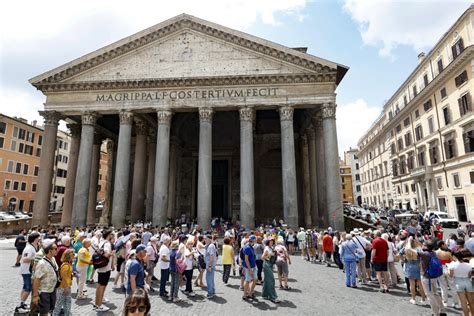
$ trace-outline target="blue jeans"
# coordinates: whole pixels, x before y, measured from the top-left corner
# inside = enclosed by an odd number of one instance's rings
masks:
[[[346,286],[356,286],[356,261],[346,261],[344,262],[345,268],[345,276],[346,274],[345,282]]]
[[[208,296],[214,295],[215,293],[215,284],[214,282],[215,268],[212,268],[211,272],[208,272],[210,271],[206,269],[206,281]]]
[[[160,284],[160,293],[158,293],[162,296],[165,296],[166,294],[166,284],[169,279],[170,268],[166,269],[161,269]]]

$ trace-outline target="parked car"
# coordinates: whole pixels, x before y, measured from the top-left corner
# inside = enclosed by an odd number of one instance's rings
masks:
[[[13,216],[18,219],[29,219],[30,217],[26,214],[22,212],[15,212],[15,214]]]
[[[459,224],[458,220],[450,216],[449,215],[448,213],[444,212],[440,212],[434,211],[436,212],[426,212],[428,213],[424,215],[428,217],[429,218],[433,218],[439,221],[441,227],[446,228],[457,228]]]
[[[15,216],[9,214],[5,212],[0,212],[0,220],[14,220],[16,219]]]

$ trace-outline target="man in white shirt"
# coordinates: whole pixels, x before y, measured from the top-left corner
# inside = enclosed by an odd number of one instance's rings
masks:
[[[91,258],[99,248],[102,240],[102,232],[99,230],[98,230],[94,233],[94,237],[91,238],[91,245],[89,248],[90,254],[91,252]],[[86,282],[92,284],[94,281],[95,269],[93,269],[89,280]]]
[[[36,250],[38,249],[38,244],[40,237],[40,233],[35,232],[28,235],[28,242],[23,251],[22,256],[20,262],[20,273],[23,279],[23,287],[20,296],[21,301],[20,305],[15,308],[15,312],[20,313],[25,313],[29,312],[29,309],[26,303],[25,303],[28,297],[32,290],[32,284],[30,266],[31,266],[31,262],[34,258],[36,254]]]
[[[97,269],[98,277],[98,283],[96,291],[96,296],[95,300],[94,309],[99,312],[104,312],[110,309],[106,306],[102,305],[103,301],[105,303],[109,302],[104,297],[105,290],[108,283],[109,282],[114,259],[115,258],[114,253],[112,250],[112,245],[115,237],[112,231],[108,230],[103,232],[103,240],[98,247],[97,251],[103,249],[105,257],[109,259],[109,260],[106,266]]]
[[[169,294],[166,290],[166,284],[169,278],[170,254],[169,246],[172,239],[168,236],[166,236],[162,238],[162,244],[159,251],[159,263],[161,272],[160,283],[160,296],[166,296]]]
[[[366,276],[367,276],[366,269],[366,249],[368,250],[371,245],[371,243],[365,238],[361,236],[360,235],[361,232],[356,228],[352,233],[353,237],[352,242],[353,242],[358,246],[358,250],[356,251],[360,254],[360,259],[357,263],[357,272],[359,280],[362,284],[366,284],[367,283]]]

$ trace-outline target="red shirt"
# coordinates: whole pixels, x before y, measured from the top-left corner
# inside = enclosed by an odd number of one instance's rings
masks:
[[[372,247],[374,251],[375,249],[375,254],[373,258],[373,262],[383,263],[387,262],[388,258],[388,251],[389,247],[387,241],[379,237],[378,237],[372,241]]]
[[[323,238],[322,242],[323,244],[323,248],[324,252],[332,252],[333,250],[333,240],[331,236],[329,235],[325,235]]]

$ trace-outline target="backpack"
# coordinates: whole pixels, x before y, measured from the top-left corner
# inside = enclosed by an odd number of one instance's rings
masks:
[[[428,277],[428,278],[432,279],[440,277],[443,273],[443,270],[441,262],[435,254],[433,254],[430,259],[428,266],[425,272]]]
[[[104,252],[104,251],[105,241],[101,248],[96,251],[92,257],[92,261],[94,269],[97,269],[105,267],[109,262],[109,258],[105,257]]]

